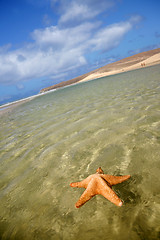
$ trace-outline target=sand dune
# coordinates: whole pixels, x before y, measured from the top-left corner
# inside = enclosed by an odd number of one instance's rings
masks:
[[[153,65],[158,64],[160,64],[160,48],[156,49],[140,53],[134,55],[106,65],[102,67],[89,72],[70,80],[64,81],[46,88],[45,88],[40,91],[42,93],[47,92],[51,90],[59,88],[73,84],[80,82],[87,81],[107,76],[117,74],[123,72],[130,71],[136,69]]]
[[[116,70],[111,70],[107,72],[99,73],[101,72],[93,73],[91,74],[80,81],[81,82],[87,81],[103,77],[116,74],[123,72],[130,71],[136,69],[138,69],[144,67],[151,66],[156,64],[160,64],[160,53],[158,53],[154,55],[150,57],[149,57],[146,59],[130,66],[122,67]]]

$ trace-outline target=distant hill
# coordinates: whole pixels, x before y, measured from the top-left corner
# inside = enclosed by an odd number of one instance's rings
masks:
[[[117,71],[117,73],[121,71],[127,71],[127,68],[129,71],[129,67],[133,66],[132,65],[136,67],[134,68],[138,68],[137,66],[138,62],[140,65],[144,67],[145,65],[143,62],[143,66],[141,62],[142,62],[154,56],[155,55],[160,53],[160,48],[159,48],[157,49],[156,49],[140,53],[137,54],[120,60],[116,62],[109,64],[85,74],[82,75],[70,80],[61,82],[59,83],[43,89],[39,92],[41,93],[45,92],[62,87],[76,83],[82,81],[86,79],[90,80],[94,78],[91,76],[101,76],[101,74],[105,75],[110,75],[114,73],[114,71]],[[154,61],[153,64],[160,63],[160,59],[158,57],[158,61]],[[98,77],[93,77],[96,78]]]

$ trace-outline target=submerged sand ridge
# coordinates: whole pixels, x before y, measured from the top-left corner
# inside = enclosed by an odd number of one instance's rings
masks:
[[[87,81],[107,76],[129,71],[154,65],[159,64],[160,64],[160,48],[159,48],[157,49],[156,49],[144,52],[125,58],[113,63],[108,64],[100,68],[94,70],[88,73],[82,75],[70,80],[61,82],[59,83],[43,89],[39,92],[42,93],[55,89],[73,84],[84,81]]]

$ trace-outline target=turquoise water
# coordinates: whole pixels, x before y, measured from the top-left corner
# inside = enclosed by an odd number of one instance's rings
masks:
[[[121,240],[160,239],[160,190],[159,186],[160,164],[160,65],[151,67],[129,72],[67,87],[34,99],[18,106],[8,113],[1,114],[0,134],[1,146],[0,169],[0,239],[40,240],[62,239],[66,240],[113,239]],[[119,175],[131,174],[131,179],[113,188],[119,197],[124,201],[124,205],[120,208],[114,205],[101,196],[96,196],[79,209],[75,209],[74,205],[84,190],[69,187],[70,182],[79,181],[94,173],[100,165],[106,174]]]

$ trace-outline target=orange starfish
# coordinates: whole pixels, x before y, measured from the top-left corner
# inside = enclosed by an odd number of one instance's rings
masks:
[[[118,206],[122,206],[122,204],[123,204],[121,200],[112,189],[112,186],[123,182],[124,181],[130,178],[130,175],[119,176],[115,176],[104,174],[104,173],[100,166],[96,171],[96,173],[87,177],[86,179],[80,182],[75,182],[70,184],[71,187],[77,187],[81,188],[81,187],[86,189],[81,196],[75,205],[78,208],[85,204],[88,201],[94,196],[99,194],[104,196],[107,199],[113,203]]]

